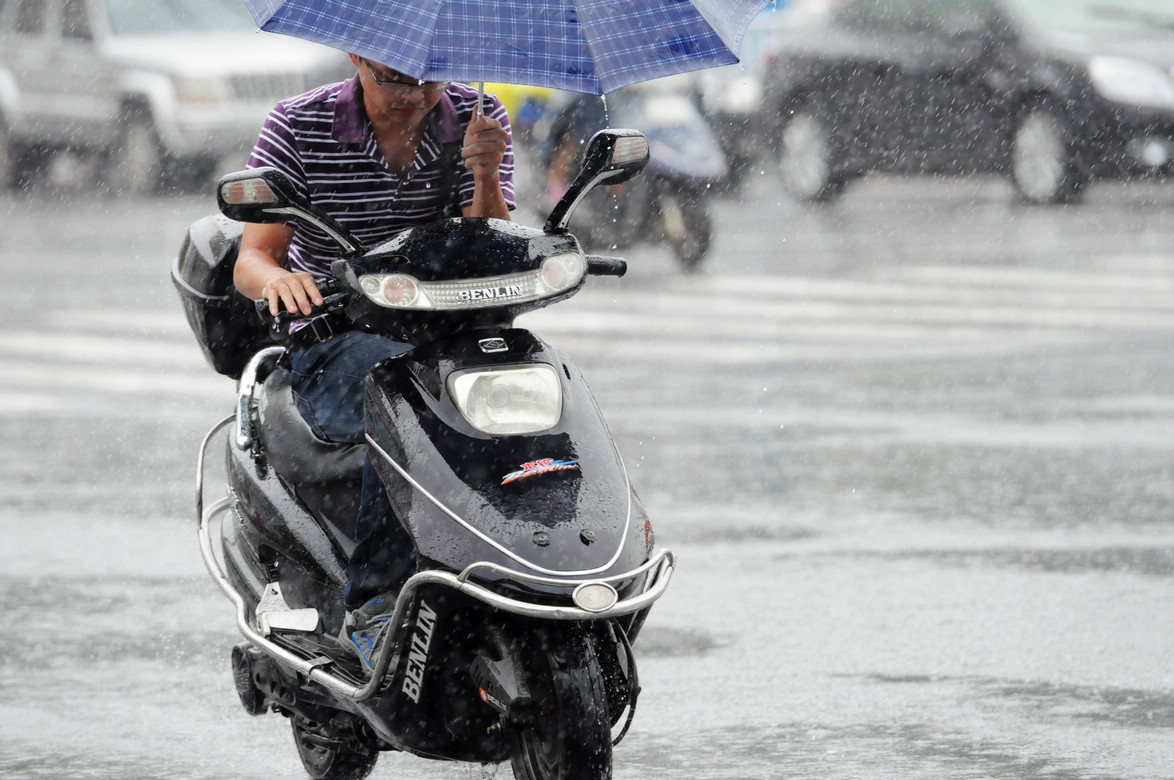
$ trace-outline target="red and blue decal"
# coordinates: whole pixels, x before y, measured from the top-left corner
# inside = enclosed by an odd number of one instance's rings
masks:
[[[521,468],[504,476],[501,483],[503,485],[522,479],[558,471],[578,469],[578,460],[557,460],[549,458],[543,458],[521,464]]]

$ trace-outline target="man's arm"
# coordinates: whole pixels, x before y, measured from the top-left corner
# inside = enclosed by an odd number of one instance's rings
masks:
[[[271,315],[279,314],[281,301],[288,312],[310,315],[311,304],[321,306],[324,301],[311,275],[303,272],[293,273],[284,267],[294,229],[288,225],[246,223],[237,260],[234,269],[234,284],[240,293],[255,300],[267,299]]]

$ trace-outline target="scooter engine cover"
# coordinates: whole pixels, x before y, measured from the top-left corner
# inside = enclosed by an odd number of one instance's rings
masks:
[[[393,507],[416,539],[419,554],[455,571],[477,560],[548,575],[584,577],[626,572],[646,560],[651,543],[645,512],[630,486],[625,469],[600,412],[580,373],[564,353],[549,347],[524,329],[467,335],[384,362],[371,373],[367,383],[367,426],[374,460],[389,489]],[[562,416],[554,427],[538,433],[494,436],[478,431],[460,413],[449,394],[447,376],[462,370],[525,365],[542,362],[555,368],[563,393]],[[484,352],[486,340],[505,350]]]

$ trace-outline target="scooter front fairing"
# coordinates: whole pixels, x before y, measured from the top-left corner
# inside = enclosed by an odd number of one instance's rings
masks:
[[[475,332],[410,352],[377,367],[367,381],[368,438],[376,468],[385,480],[395,511],[411,532],[426,566],[458,571],[477,561],[527,573],[581,580],[632,571],[646,561],[652,548],[651,524],[635,493],[597,405],[577,367],[565,353],[548,346],[524,329]],[[537,370],[554,382],[561,413],[549,428],[524,434],[493,434],[477,428],[461,407],[459,383],[500,382],[488,390],[489,403],[525,405],[545,390],[513,381],[509,374]],[[486,572],[481,578],[500,581],[511,591],[522,588],[536,596],[551,589]]]

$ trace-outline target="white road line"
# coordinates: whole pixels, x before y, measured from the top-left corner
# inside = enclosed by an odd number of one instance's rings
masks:
[[[1031,288],[1044,286],[1053,288],[1104,291],[1132,291],[1153,293],[1174,291],[1174,279],[1169,275],[1174,269],[1174,257],[1168,258],[1164,269],[1151,274],[1109,274],[1000,266],[895,266],[886,270],[899,278],[979,285],[993,287]]]
[[[790,276],[724,276],[672,277],[663,289],[595,287],[563,306],[527,313],[518,322],[586,360],[645,360],[657,363],[692,361],[714,366],[936,358],[1086,341],[1108,330],[1168,331],[1174,329],[1174,282],[1159,273],[1090,274],[1032,269],[922,266],[890,269],[895,281],[827,279]],[[5,357],[0,386],[12,410],[40,404],[32,388],[53,392],[158,393],[183,397],[230,398],[234,384],[207,367],[178,305],[175,309],[133,312],[96,309],[46,313],[50,325],[65,332],[25,330],[0,333],[0,356]],[[84,371],[64,367],[83,365]]]
[[[235,390],[232,379],[215,375],[211,370],[201,374],[177,373],[153,373],[120,369],[90,369],[79,371],[70,367],[24,362],[5,361],[0,387],[9,390],[16,387],[42,389],[46,394],[64,390],[82,390],[129,394],[156,393],[177,396],[189,396],[231,399]]]
[[[1118,328],[1146,330],[1174,330],[1174,312],[1137,311],[1120,309],[1044,308],[1025,306],[981,306],[912,304],[906,305],[847,303],[808,300],[784,302],[740,299],[702,295],[679,295],[641,298],[637,310],[627,307],[616,318],[627,317],[624,327],[639,327],[648,332],[671,331],[696,333],[723,327],[727,333],[736,331],[747,337],[755,335],[783,338],[792,332],[791,327],[804,322],[841,322],[873,327],[885,324],[917,325],[930,336],[944,325],[1086,329]],[[552,327],[558,327],[589,310],[607,316],[620,309],[600,306],[597,297],[561,309],[543,310],[526,316],[538,315]]]
[[[1117,283],[1098,287],[1082,278],[1075,284],[1066,283],[1063,278],[1052,284],[1018,284],[1011,286],[996,274],[999,283],[989,282],[985,274],[952,273],[961,269],[914,269],[895,269],[892,279],[851,280],[801,277],[729,277],[715,276],[698,282],[691,277],[674,279],[669,285],[674,294],[721,296],[755,300],[765,298],[777,300],[786,298],[889,301],[904,303],[939,302],[959,303],[1010,304],[1034,307],[1070,307],[1174,310],[1174,298],[1170,294],[1171,282],[1160,277],[1142,276],[1125,278],[1114,277]]]
[[[945,345],[932,343],[893,345],[875,343],[808,343],[778,344],[694,339],[666,340],[614,337],[600,338],[596,335],[582,334],[548,334],[536,331],[554,346],[564,349],[581,361],[591,358],[596,360],[621,359],[626,361],[661,362],[682,365],[703,364],[713,366],[772,365],[792,363],[898,361],[947,358],[968,355],[990,355],[992,351],[1007,352],[1030,350],[1044,342],[1019,339],[998,343],[989,341],[979,344],[955,344]]]
[[[194,340],[182,345],[151,337],[132,338],[70,333],[49,333],[42,331],[0,331],[0,354],[49,359],[61,359],[73,362],[109,364],[114,362],[184,368],[194,372],[201,368],[211,371]]]
[[[1080,417],[1034,420],[993,421],[982,415],[935,413],[895,416],[889,413],[860,410],[852,407],[818,406],[790,407],[773,406],[764,412],[748,408],[703,406],[693,407],[666,407],[641,403],[625,404],[622,399],[609,399],[607,417],[610,422],[623,424],[625,428],[659,427],[693,419],[720,420],[723,427],[763,433],[774,431],[781,437],[789,424],[799,421],[805,426],[824,429],[818,447],[841,437],[857,444],[866,439],[873,443],[922,441],[961,446],[974,445],[1012,449],[1035,448],[1085,448],[1091,440],[1100,446],[1117,445],[1163,451],[1174,449],[1174,417],[1129,419],[1092,419]],[[800,442],[788,442],[787,447],[804,447]]]
[[[574,311],[544,310],[528,314],[518,320],[519,325],[537,331],[581,336],[618,335],[634,339],[714,342],[721,341],[786,344],[820,342],[843,343],[879,342],[947,342],[976,343],[997,340],[1044,342],[1087,340],[1087,334],[1080,328],[1036,325],[1035,329],[1026,329],[1022,323],[1001,323],[980,327],[970,323],[960,324],[937,322],[891,323],[865,317],[833,317],[813,309],[806,313],[813,321],[804,321],[793,315],[790,319],[775,319],[764,313],[754,320],[730,317],[711,317],[635,314],[593,309],[582,309]]]
[[[194,337],[185,317],[177,304],[175,311],[156,310],[141,312],[121,310],[89,309],[74,309],[49,313],[47,317],[50,324],[58,328],[76,330],[96,329],[107,330],[115,330],[121,333],[155,335],[172,337],[181,336],[188,338],[194,344]]]
[[[50,411],[55,412],[64,408],[65,404],[60,398],[43,394],[0,391],[0,414],[11,416]]]

